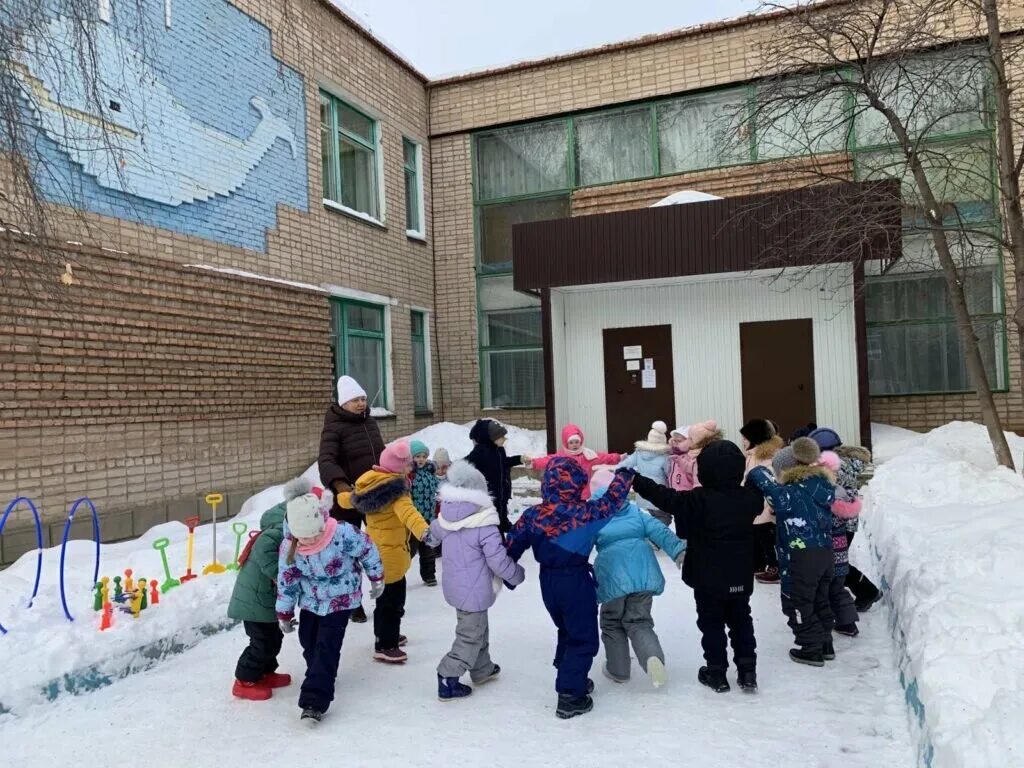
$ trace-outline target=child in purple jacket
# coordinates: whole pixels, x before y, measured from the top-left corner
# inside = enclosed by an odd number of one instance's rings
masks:
[[[442,542],[442,586],[444,598],[457,612],[456,637],[451,649],[437,666],[438,696],[442,702],[471,695],[473,689],[458,680],[468,670],[472,682],[478,685],[493,679],[499,674],[501,668],[490,659],[489,650],[488,610],[494,602],[503,582],[511,588],[524,581],[524,570],[507,555],[499,528],[499,516],[488,493],[486,478],[467,461],[457,461],[448,469],[447,480],[439,489],[440,513],[431,524],[432,537]]]

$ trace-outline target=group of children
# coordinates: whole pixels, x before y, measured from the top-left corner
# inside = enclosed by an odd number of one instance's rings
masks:
[[[233,694],[258,701],[292,680],[275,670],[283,636],[296,628],[307,668],[299,698],[302,718],[318,722],[331,704],[345,628],[362,601],[362,576],[368,577],[374,607],[375,660],[399,665],[407,659],[401,627],[406,597],[406,574],[417,555],[424,585],[437,586],[435,559],[442,560],[441,584],[444,598],[456,611],[455,641],[437,666],[437,695],[443,702],[465,697],[474,690],[459,680],[466,672],[475,686],[496,678],[501,668],[490,658],[488,612],[503,588],[513,589],[525,579],[519,560],[529,548],[538,562],[541,597],[557,631],[555,657],[558,718],[570,718],[592,709],[590,668],[604,641],[606,678],[620,684],[631,678],[631,651],[656,687],[666,683],[665,656],[653,626],[652,601],[666,586],[655,550],[661,550],[681,568],[683,581],[693,589],[706,664],[698,672],[700,682],[718,692],[728,691],[727,627],[741,689],[756,691],[756,644],[749,603],[754,577],[781,582],[782,604],[798,646],[789,653],[793,661],[820,666],[835,656],[832,629],[855,636],[857,611],[845,586],[850,522],[859,512],[857,478],[870,456],[862,448],[835,454],[842,444],[834,430],[818,430],[784,448],[774,423],[752,420],[741,429],[743,449],[724,439],[714,420],[671,431],[659,421],[628,456],[589,450],[579,427],[567,425],[558,454],[535,459],[506,455],[506,428],[492,420],[480,420],[470,432],[475,447],[464,459],[452,463],[443,448],[433,455],[421,441],[397,441],[384,448],[375,464],[335,495],[299,480],[287,485],[285,502],[264,514],[260,533],[245,550],[228,615],[243,620],[249,643],[238,662]],[[511,468],[523,464],[543,472],[541,502],[510,523]],[[365,515],[366,531],[330,515],[332,506]]]

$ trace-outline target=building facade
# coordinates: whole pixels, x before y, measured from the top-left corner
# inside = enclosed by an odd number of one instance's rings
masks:
[[[768,130],[727,131],[719,117],[758,99],[756,48],[779,24],[773,16],[726,22],[432,83],[326,0],[169,0],[146,4],[97,0],[97,67],[103,75],[103,115],[88,115],[80,84],[62,82],[61,60],[27,45],[23,81],[48,174],[40,188],[56,212],[53,246],[67,253],[67,283],[57,304],[13,291],[4,297],[0,335],[0,502],[21,493],[36,500],[47,522],[47,544],[58,534],[69,502],[88,494],[104,513],[104,539],[138,535],[156,523],[206,512],[201,495],[224,490],[234,511],[252,491],[295,474],[314,462],[322,419],[338,374],[354,374],[368,389],[387,437],[408,433],[436,420],[466,421],[484,414],[532,428],[545,426],[543,332],[538,298],[512,289],[512,231],[515,224],[644,207],[682,188],[724,197],[786,189],[806,183],[810,163],[855,181],[881,175],[892,146],[877,124],[830,138],[811,159]],[[904,237],[904,267],[868,279],[866,318],[872,418],[920,430],[955,418],[976,419],[942,285],[922,240]],[[994,253],[984,255],[970,275],[972,310],[983,320],[986,361],[1007,427],[1024,429],[1018,344],[1006,314],[1013,304],[1008,266]],[[977,119],[944,128],[933,140],[954,145],[972,168],[991,180],[993,128],[985,116],[986,83],[970,81],[958,98],[978,101]],[[953,185],[952,202],[986,227],[999,224],[995,184]],[[2,536],[0,562],[9,562],[35,542],[24,510],[17,511]],[[63,51],[74,35],[66,19],[54,18],[46,34]],[[114,126],[112,146],[98,147],[89,127],[101,118]],[[33,236],[17,233],[26,259],[32,259]],[[1023,12],[1008,5],[1007,20],[1019,27]]]

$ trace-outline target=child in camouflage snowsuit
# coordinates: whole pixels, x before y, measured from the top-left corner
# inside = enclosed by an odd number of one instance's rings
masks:
[[[436,517],[438,489],[440,482],[435,465],[429,459],[429,448],[420,440],[413,440],[410,444],[413,461],[413,468],[410,478],[410,490],[413,503],[417,510],[429,525]],[[419,556],[420,564],[420,575],[424,584],[429,587],[437,586],[436,567],[437,550],[410,535],[410,550],[412,557]]]

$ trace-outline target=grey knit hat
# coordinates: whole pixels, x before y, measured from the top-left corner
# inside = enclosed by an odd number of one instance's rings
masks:
[[[433,458],[433,461],[436,466],[447,466],[451,465],[451,460],[448,452],[445,448],[441,447],[435,450]]]
[[[813,465],[821,459],[821,450],[813,440],[805,437],[796,439],[791,445],[784,448],[775,455],[772,461],[773,472],[778,478],[782,473],[799,465]]]

